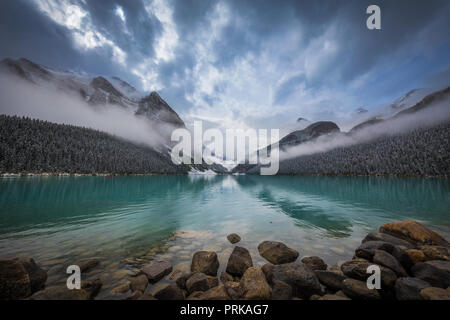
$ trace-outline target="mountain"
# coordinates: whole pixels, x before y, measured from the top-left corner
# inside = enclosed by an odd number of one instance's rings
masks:
[[[280,148],[297,145],[301,143],[305,142],[326,134],[332,134],[340,131],[339,127],[333,122],[329,121],[320,121],[322,122],[317,122],[310,125],[306,128],[302,130],[298,130],[291,133],[286,136],[279,141]]]
[[[107,105],[109,104],[119,106],[139,116],[143,115],[148,119],[158,124],[168,124],[175,127],[185,127],[184,123],[178,115],[155,91],[146,96],[140,93],[131,85],[117,77],[92,76],[66,71],[55,70],[44,66],[23,58],[15,60],[11,59],[5,59],[0,62],[0,73],[12,75],[12,74],[38,86],[42,86],[51,87],[64,92],[77,95],[93,107]]]

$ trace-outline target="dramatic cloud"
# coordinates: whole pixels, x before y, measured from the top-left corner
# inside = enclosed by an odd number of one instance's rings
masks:
[[[373,1],[320,1],[186,0],[121,0],[107,1],[85,0],[5,0],[0,3],[0,57],[25,57],[48,66],[105,75],[116,75],[145,92],[156,90],[181,115],[188,125],[196,119],[203,119],[211,126],[234,127],[295,127],[295,121],[299,116],[311,120],[334,120],[339,123],[361,106],[369,110],[391,102],[411,89],[429,85],[431,76],[440,74],[441,79],[450,66],[450,38],[445,30],[450,30],[450,3],[446,0],[420,1],[395,1],[379,0],[374,2],[381,7],[382,30],[367,30],[366,25],[366,9]]]

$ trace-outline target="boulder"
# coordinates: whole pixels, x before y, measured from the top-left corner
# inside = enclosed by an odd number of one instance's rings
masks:
[[[366,282],[354,279],[345,279],[343,282],[343,291],[345,295],[352,299],[359,300],[380,300],[381,296],[376,289],[368,289]]]
[[[214,287],[203,293],[198,297],[202,300],[230,300],[230,298],[224,285],[221,285]]]
[[[261,269],[262,268],[256,267],[249,267],[245,272],[240,282],[242,288],[244,292],[244,298],[248,300],[266,300],[270,299],[271,295],[270,288],[267,282],[264,274]]]
[[[87,300],[91,299],[91,294],[87,291],[83,289],[78,289],[80,290],[74,289],[70,290],[65,286],[56,286],[48,287],[43,290],[39,291],[29,298],[32,300]]]
[[[424,262],[426,259],[426,257],[422,250],[415,249],[407,249],[406,252],[410,258],[414,265],[415,264],[420,262]]]
[[[316,275],[320,283],[321,283],[328,288],[334,291],[338,291],[342,289],[342,282],[347,278],[341,273],[332,271],[320,270],[315,272]]]
[[[175,285],[169,285],[155,293],[154,297],[159,300],[184,300],[184,296],[182,290]]]
[[[413,260],[411,259],[406,250],[399,246],[395,246],[394,249],[391,254],[403,267],[408,273],[414,264]]]
[[[397,280],[395,286],[395,295],[398,300],[421,300],[420,291],[425,288],[430,287],[430,284],[424,281],[417,278],[407,277],[402,277]]]
[[[155,260],[157,261],[152,261],[144,266],[142,269],[142,272],[147,275],[149,282],[153,283],[158,281],[164,277],[172,272],[172,265],[169,261],[161,260]]]
[[[274,280],[272,288],[272,294],[271,299],[274,300],[291,300],[292,298],[292,287],[286,283],[282,281],[278,280]]]
[[[369,241],[362,243],[355,251],[355,256],[361,258],[365,259],[371,262],[375,253],[375,250],[381,250],[385,251],[389,253],[392,253],[394,249],[393,245],[387,242],[381,241]]]
[[[95,267],[99,264],[100,264],[100,260],[96,258],[87,258],[89,259],[84,259],[77,262],[76,265],[78,265],[82,273],[87,271]]]
[[[272,241],[264,241],[258,245],[258,250],[261,256],[270,262],[274,264],[281,264],[293,262],[296,260],[299,254],[298,251],[288,247],[284,244],[280,242]]]
[[[240,284],[240,282],[230,281],[228,281],[223,284],[225,288],[227,291],[228,295],[232,300],[236,300],[241,299],[244,293],[244,291]]]
[[[227,265],[226,272],[234,276],[242,276],[248,268],[253,266],[252,259],[248,250],[242,247],[236,246],[233,251],[229,258]]]
[[[219,267],[219,263],[218,258],[216,253],[212,251],[198,251],[193,255],[191,267],[191,272],[197,272],[204,273],[211,276],[217,276],[217,271]]]
[[[133,292],[138,291],[145,292],[146,289],[148,284],[148,279],[146,275],[145,274],[141,274],[141,275],[135,277],[129,278],[129,287]]]
[[[123,283],[112,289],[111,292],[114,294],[122,294],[128,292],[130,289],[130,281],[127,281]]]
[[[286,264],[267,266],[264,273],[269,275],[268,281],[273,284],[277,280],[284,282],[292,287],[292,296],[306,299],[315,294],[321,294],[322,292],[319,281],[314,273],[310,268],[303,264],[291,263]]]
[[[228,239],[230,243],[234,244],[239,242],[241,241],[241,237],[238,235],[234,233],[227,235],[227,239]]]
[[[321,270],[326,270],[328,266],[327,265],[321,258],[316,256],[311,256],[313,257],[305,257],[300,261],[309,267],[314,271]]]
[[[45,284],[47,277],[47,272],[39,267],[32,258],[25,256],[20,256],[10,259],[0,259],[0,300],[22,299],[28,297],[45,286]]]
[[[270,263],[267,263],[263,265],[262,268],[261,268],[268,282],[271,284],[271,282],[273,278],[273,271],[274,265]]]
[[[418,222],[411,220],[404,220],[406,221],[395,222],[389,223],[381,226],[379,231],[382,233],[388,234],[405,240],[415,245],[436,245],[440,246],[449,247],[449,243],[445,239],[435,232],[427,228]]]
[[[375,254],[373,258],[373,262],[380,265],[388,268],[392,270],[400,277],[406,277],[407,275],[406,271],[405,270],[399,262],[390,254],[385,251],[381,250],[375,250]]]
[[[182,275],[176,279],[176,283],[180,289],[186,289],[186,283],[187,279],[193,275],[193,273],[190,273]]]
[[[370,241],[380,241],[389,243],[395,246],[402,246],[406,248],[407,249],[411,249],[415,247],[414,245],[407,241],[390,235],[385,233],[374,232],[370,232],[362,241],[362,243],[364,243]]]
[[[153,295],[149,294],[143,294],[136,300],[157,300]]]
[[[368,267],[375,264],[367,261],[352,260],[344,263],[341,265],[341,269],[345,276],[362,281],[366,281],[368,277],[370,277],[373,273],[367,273]],[[397,279],[395,272],[385,267],[377,265],[380,267],[381,275],[381,283],[383,288],[390,288],[394,286]]]
[[[419,248],[424,254],[426,258],[425,260],[444,260],[449,261],[450,259],[450,248],[441,246],[420,246]]]
[[[418,278],[427,282],[431,285],[435,287],[443,288],[447,288],[450,284],[450,273],[440,269],[430,264],[420,262],[411,267],[411,271],[414,277]]]
[[[450,261],[436,260],[430,260],[432,261],[427,261],[424,263],[429,264],[439,269],[448,272],[450,275]]]
[[[94,280],[90,280],[84,281],[82,282],[81,289],[85,290],[89,295],[89,299],[94,299],[100,291],[102,286],[102,283],[100,279],[92,279]]]
[[[138,300],[143,294],[143,292],[139,291],[135,291],[133,292],[123,299],[121,300]]]
[[[196,291],[187,296],[186,300],[201,300],[201,296],[202,296],[204,292],[202,291]]]
[[[421,297],[425,300],[450,300],[450,291],[441,288],[435,287],[428,287],[420,291],[420,293]]]
[[[186,288],[189,293],[193,293],[195,291],[206,291],[218,285],[218,281],[217,277],[214,277],[208,276],[202,273],[193,273],[191,277],[189,277],[186,281]]]
[[[339,295],[333,294],[325,294],[325,295],[318,299],[319,300],[351,300],[350,298]]]
[[[233,282],[234,281],[234,277],[226,272],[222,272],[220,276],[220,281],[223,283],[232,281],[230,282]]]

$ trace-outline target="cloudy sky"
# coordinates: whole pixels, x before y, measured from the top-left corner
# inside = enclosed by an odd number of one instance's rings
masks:
[[[391,0],[331,1],[185,0],[1,0],[0,5],[0,57],[24,57],[50,67],[94,74],[118,76],[144,92],[157,91],[186,120],[198,118],[221,124],[226,127],[273,127],[285,123],[292,123],[299,117],[315,120],[331,120],[344,118],[360,107],[368,109],[391,102],[413,88],[427,86],[430,77],[450,69],[450,0],[411,1]],[[367,30],[366,25],[366,9],[371,3],[381,6],[381,30]]]

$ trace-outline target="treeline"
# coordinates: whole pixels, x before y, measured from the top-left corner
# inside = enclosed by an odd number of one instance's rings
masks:
[[[450,176],[450,124],[446,123],[432,128],[420,128],[394,136],[385,136],[369,142],[334,149],[326,152],[303,156],[281,161],[279,173],[288,175],[301,174],[308,175],[312,174],[327,175],[407,175],[430,176]]]
[[[103,173],[126,174],[178,174],[186,173],[190,168],[184,165],[178,166],[172,163],[170,157],[162,154],[149,147],[135,144],[100,131],[69,125],[57,124],[39,120],[23,117],[0,115],[0,173],[20,173],[24,172],[41,173],[47,172],[52,173],[82,173],[86,174]]]

